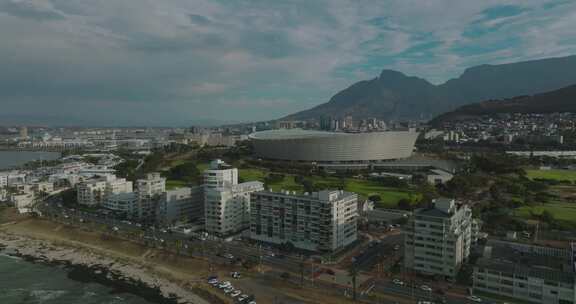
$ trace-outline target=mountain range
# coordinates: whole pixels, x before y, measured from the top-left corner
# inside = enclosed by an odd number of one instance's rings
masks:
[[[430,121],[430,124],[436,126],[448,121],[465,120],[477,117],[481,115],[491,115],[505,113],[539,113],[541,114],[548,113],[572,112],[576,113],[576,84],[553,91],[529,96],[521,96],[500,100],[490,100],[462,106],[453,111],[442,114]]]
[[[342,117],[350,115],[356,119],[371,118],[378,118],[387,120],[396,119],[429,119],[439,114],[453,110],[463,105],[488,100],[510,98],[515,96],[532,95],[556,90],[565,87],[576,84],[576,55],[571,56],[495,65],[480,65],[466,69],[460,77],[452,79],[440,85],[434,85],[424,79],[406,75],[400,72],[392,70],[383,70],[377,78],[358,82],[334,95],[330,100],[311,109],[302,111],[283,118],[285,120],[296,120],[317,119],[322,116]]]

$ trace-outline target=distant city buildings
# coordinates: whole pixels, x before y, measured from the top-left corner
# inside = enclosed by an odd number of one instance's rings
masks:
[[[357,240],[358,198],[356,194],[342,191],[323,191],[306,194],[297,194],[290,192],[281,192],[259,191],[251,194],[250,205],[250,238],[259,241],[276,244],[291,244],[296,248],[314,251],[333,252],[343,248]]]
[[[468,206],[458,203],[453,199],[444,198],[435,200],[430,208],[419,209],[415,211],[406,228],[405,249],[404,259],[406,268],[425,274],[431,274],[454,279],[462,265],[469,258],[472,239],[472,213]]]

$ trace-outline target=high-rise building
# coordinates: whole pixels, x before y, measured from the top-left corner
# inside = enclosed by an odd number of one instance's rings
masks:
[[[255,181],[254,182],[238,183],[238,170],[229,166],[220,160],[216,160],[210,163],[210,168],[204,172],[204,199],[205,227],[207,232],[222,236],[224,236],[239,232],[249,227],[249,223],[250,193],[263,190],[263,183]]]
[[[116,194],[133,192],[133,183],[123,178],[117,178],[113,175],[107,175],[107,176],[100,178],[79,183],[77,186],[77,199],[79,204],[92,206],[102,204],[111,196]]]
[[[161,196],[165,191],[166,178],[161,177],[160,173],[148,173],[145,179],[140,179],[136,181],[136,194],[138,201],[138,213],[137,217],[141,220],[151,220],[155,219],[155,215],[159,201],[160,203]]]
[[[276,244],[291,243],[297,248],[314,251],[333,252],[348,245],[357,239],[357,194],[340,191],[323,191],[300,195],[288,192],[276,192],[262,191],[251,194],[250,219],[250,235],[252,239]]]
[[[430,208],[415,210],[413,217],[408,223],[405,238],[405,267],[424,274],[432,274],[452,278],[456,276],[462,264],[469,257],[472,234],[472,212],[468,206],[458,203],[453,199],[442,198],[435,200]]]
[[[21,140],[25,140],[28,139],[28,130],[26,126],[22,126],[24,127],[21,127],[19,133],[20,131],[20,138]]]

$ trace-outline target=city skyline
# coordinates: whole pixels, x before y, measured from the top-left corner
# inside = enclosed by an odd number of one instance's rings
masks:
[[[359,3],[347,1],[285,2],[164,1],[158,2],[125,1],[76,3],[68,0],[34,1],[7,0],[0,5],[0,31],[9,43],[0,46],[0,69],[10,72],[0,76],[0,101],[3,106],[1,121],[39,124],[82,125],[179,125],[221,123],[275,119],[325,102],[338,91],[357,81],[376,77],[382,69],[393,69],[437,83],[459,76],[467,67],[488,63],[503,63],[576,54],[576,41],[568,38],[574,25],[576,4],[568,1],[483,1],[479,3],[468,1],[430,1],[425,3],[406,1],[372,1]]]

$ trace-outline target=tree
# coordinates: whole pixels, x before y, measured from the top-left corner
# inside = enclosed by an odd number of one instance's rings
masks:
[[[370,195],[368,198],[369,200],[374,202],[377,203],[382,201],[382,199],[380,195],[374,194],[376,195]]]
[[[283,272],[280,276],[283,280],[288,281],[290,279],[291,275],[289,272]]]
[[[349,271],[349,275],[352,279],[352,297],[353,301],[356,301],[357,299],[357,279],[358,271],[354,265],[353,265]]]
[[[405,199],[407,198],[403,198],[399,200],[397,205],[399,209],[406,210],[411,210],[412,208],[410,201],[411,200]]]

